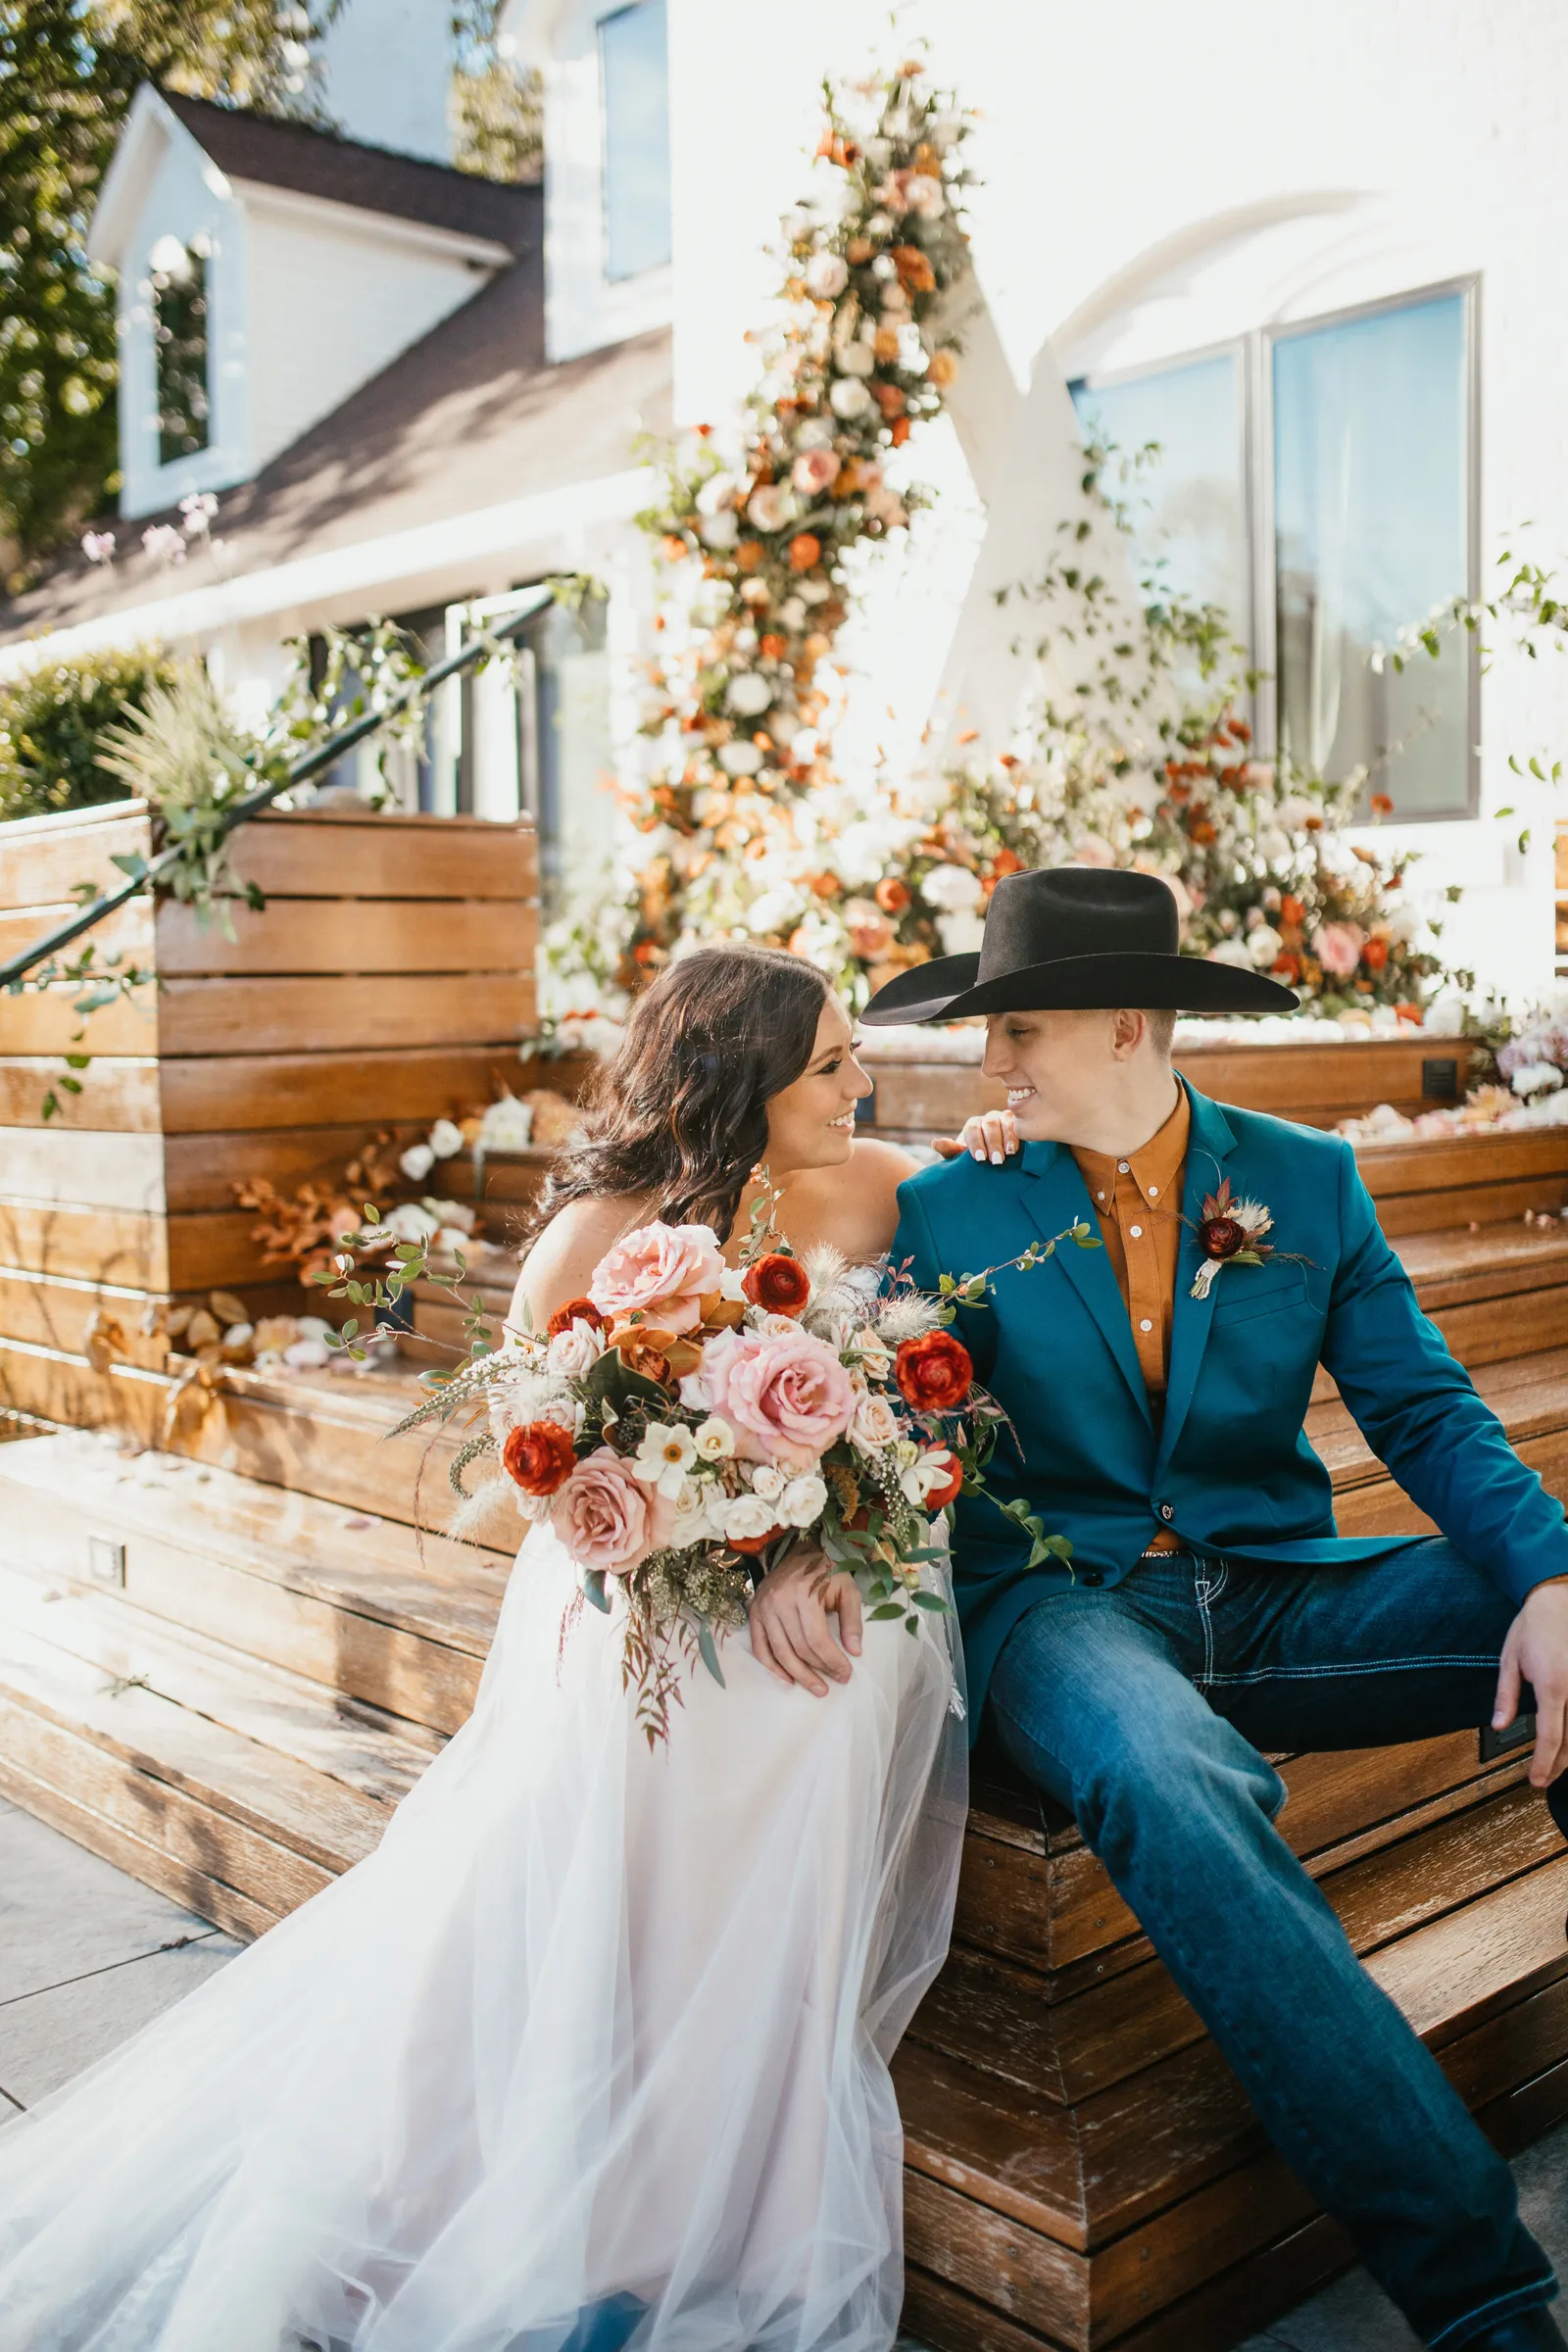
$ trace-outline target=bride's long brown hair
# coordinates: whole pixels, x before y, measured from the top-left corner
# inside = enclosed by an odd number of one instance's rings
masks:
[[[597,1075],[587,1101],[586,1134],[558,1162],[535,1207],[528,1238],[568,1202],[585,1198],[637,1197],[647,1202],[647,1214],[672,1222],[703,1221],[727,1240],[753,1167],[766,1156],[768,1102],[801,1076],[809,1064],[829,983],[816,968],[791,954],[761,948],[720,947],[697,952],[670,966],[635,1001],[621,1047]]]

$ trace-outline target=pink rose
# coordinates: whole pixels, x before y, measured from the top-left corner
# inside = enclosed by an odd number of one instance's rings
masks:
[[[555,1530],[571,1556],[585,1570],[618,1575],[629,1572],[651,1550],[654,1533],[649,1494],[624,1460],[608,1447],[601,1447],[578,1462],[556,1496],[551,1515]]]
[[[794,1463],[810,1462],[845,1433],[859,1401],[848,1372],[828,1345],[798,1328],[777,1336],[743,1330],[728,1331],[704,1347],[703,1382],[714,1411],[724,1417],[736,1431],[737,1450],[750,1457]]]
[[[796,489],[808,497],[820,495],[831,487],[841,469],[841,460],[831,449],[813,449],[801,452],[795,459],[792,470],[792,480]]]
[[[1356,971],[1365,942],[1365,934],[1358,925],[1348,922],[1333,922],[1320,927],[1312,936],[1311,948],[1326,971],[1338,977],[1348,978]]]
[[[661,1329],[679,1334],[700,1322],[700,1298],[718,1291],[725,1266],[714,1235],[708,1226],[693,1224],[672,1227],[657,1222],[633,1231],[614,1246],[597,1265],[588,1289],[592,1303],[615,1325],[637,1313]]]

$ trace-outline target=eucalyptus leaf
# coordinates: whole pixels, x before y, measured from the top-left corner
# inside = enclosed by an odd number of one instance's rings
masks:
[[[606,1572],[601,1570],[586,1573],[583,1580],[583,1592],[588,1601],[603,1613],[610,1614],[612,1605],[606,1592]]]

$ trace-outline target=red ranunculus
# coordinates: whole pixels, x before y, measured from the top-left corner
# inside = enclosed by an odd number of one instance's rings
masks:
[[[1205,1256],[1220,1261],[1233,1257],[1246,1244],[1248,1238],[1245,1228],[1234,1218],[1222,1214],[1204,1220],[1199,1228],[1200,1245]]]
[[[767,1312],[796,1316],[804,1309],[809,1295],[809,1280],[800,1260],[787,1252],[767,1252],[752,1264],[743,1276],[742,1287],[748,1299]]]
[[[572,1433],[560,1423],[542,1421],[513,1428],[505,1442],[501,1458],[506,1471],[525,1493],[540,1496],[552,1495],[564,1484],[575,1465],[576,1457]]]
[[[949,1331],[938,1329],[902,1343],[895,1353],[895,1377],[900,1393],[918,1411],[939,1413],[954,1410],[967,1395],[973,1380],[973,1365],[968,1350]]]
[[[548,1320],[546,1337],[553,1338],[569,1329],[574,1321],[582,1321],[595,1331],[606,1333],[611,1328],[609,1320],[587,1297],[580,1297],[564,1302]]]
[[[949,1457],[951,1473],[948,1483],[938,1489],[928,1492],[926,1498],[926,1508],[933,1512],[956,1500],[961,1491],[963,1480],[963,1468],[957,1457],[950,1452]]]

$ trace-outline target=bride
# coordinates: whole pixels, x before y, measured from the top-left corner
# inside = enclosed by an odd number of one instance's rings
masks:
[[[726,1688],[695,1672],[662,1747],[650,1748],[621,1681],[619,1617],[570,1609],[578,1576],[552,1531],[538,1526],[521,1546],[473,1715],[398,1811],[378,1850],[130,2043],[0,2134],[0,2352],[886,2352],[901,2301],[901,2134],[887,2060],[946,1951],[965,1800],[953,1617],[929,1613],[913,1642],[897,1623],[861,1623],[856,1588],[815,1559],[775,1570],[722,1653]],[[517,1287],[535,1325],[575,1295],[616,1236],[655,1217],[710,1223],[736,1256],[765,1159],[786,1239],[871,1259],[890,1246],[903,1155],[854,1136],[855,1102],[869,1092],[843,1010],[812,966],[774,952],[713,949],[674,965],[640,998],[583,1141],[555,1173]]]

